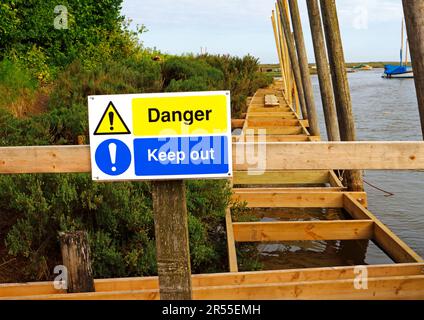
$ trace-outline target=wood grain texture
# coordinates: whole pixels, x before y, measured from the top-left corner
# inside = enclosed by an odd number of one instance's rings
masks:
[[[193,287],[209,287],[283,283],[292,283],[318,281],[324,281],[347,280],[352,279],[356,276],[355,267],[350,266],[346,267],[334,267],[287,270],[252,272],[229,273],[213,274],[193,275],[192,278]],[[157,290],[159,286],[158,277],[141,277],[137,278],[127,278],[99,279],[95,280],[96,293],[119,292],[125,292],[145,290]],[[66,293],[54,289],[53,282],[31,282],[33,283],[5,284],[0,284],[0,299],[8,297],[13,298],[36,296],[51,296]],[[371,278],[381,278],[407,276],[420,276],[424,275],[424,264],[414,263],[409,264],[383,265],[373,265],[367,266],[368,276]]]
[[[374,221],[359,220],[357,221],[329,221],[301,222],[263,222],[241,223],[233,223],[235,241],[240,242],[269,242],[292,241],[308,241],[353,240],[370,240],[373,236],[373,231]]]
[[[300,142],[298,143],[270,143],[266,144],[260,143],[256,145],[266,150],[265,156],[266,170],[321,170],[344,169],[395,170],[424,170],[424,142],[324,142],[306,143]],[[0,148],[0,174],[45,173],[89,173],[91,169],[89,146],[48,146],[44,147],[6,147]],[[253,148],[251,143],[238,142],[233,144],[234,155],[233,160],[234,170],[241,171],[254,170],[254,166],[248,165],[244,159],[258,156],[257,148]]]

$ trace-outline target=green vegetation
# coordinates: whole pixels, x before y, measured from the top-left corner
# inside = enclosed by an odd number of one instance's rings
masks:
[[[235,118],[246,109],[245,100],[259,88],[270,84],[270,78],[257,72],[258,60],[250,56],[242,58],[226,56],[170,56],[145,48],[138,38],[146,29],[142,25],[137,32],[129,31],[128,24],[120,14],[121,0],[65,0],[60,2],[69,9],[69,29],[58,30],[53,27],[55,0],[7,1],[0,3],[0,139],[0,146],[47,145],[59,145],[76,144],[79,135],[88,138],[87,95],[212,90],[231,90],[233,114]],[[14,274],[0,275],[0,282],[52,279],[53,266],[61,263],[58,236],[58,231],[88,230],[93,256],[93,269],[96,277],[107,277],[152,275],[156,273],[156,266],[151,194],[149,183],[93,183],[89,175],[82,174],[60,175],[0,175],[0,264],[7,260],[9,270],[15,270]],[[230,201],[230,189],[225,181],[189,181],[187,186],[190,244],[193,272],[228,271],[224,220],[225,210]],[[259,268],[258,264],[240,252],[244,265]],[[234,204],[234,215],[244,215],[243,204]]]

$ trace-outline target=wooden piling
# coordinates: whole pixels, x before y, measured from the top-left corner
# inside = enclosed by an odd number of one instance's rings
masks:
[[[68,293],[95,292],[90,256],[90,250],[88,240],[88,233],[81,231],[75,232],[63,232],[59,233],[59,237],[60,241],[63,264],[67,269],[67,288]]]
[[[286,41],[294,76],[297,89],[303,118],[308,120],[308,113],[305,98],[301,75],[298,58],[296,53],[294,39],[291,30],[289,20],[284,8],[286,8],[285,0],[279,0],[279,5],[280,17]]]
[[[322,14],[324,27],[327,43],[328,54],[333,82],[333,88],[335,99],[339,125],[340,137],[342,141],[356,141],[356,130],[352,108],[352,104],[346,68],[338,18],[335,0],[320,0]],[[364,191],[362,172],[360,171],[346,171],[347,188],[352,191]]]
[[[318,117],[316,109],[313,91],[310,76],[309,65],[307,56],[300,15],[297,0],[289,0],[291,17],[295,40],[301,75],[308,115],[309,125],[310,131],[312,135],[319,136],[320,132]]]
[[[283,52],[281,40],[279,33],[279,32],[275,17],[275,13],[273,10],[272,13],[271,19],[274,33],[277,50],[279,61],[282,79],[283,81],[283,86],[284,94],[287,95],[288,89],[287,84],[287,80],[285,76],[285,70],[284,61],[282,56]]]
[[[310,25],[311,30],[318,76],[320,87],[321,96],[327,133],[329,141],[340,141],[340,136],[337,115],[333,93],[330,72],[327,56],[322,23],[318,1],[319,0],[308,0],[307,3]]]
[[[178,180],[176,181],[156,181],[152,182],[152,191],[154,215],[157,258],[160,293],[161,300],[192,300],[192,294],[191,272],[190,261],[188,227],[188,222],[184,181]]]
[[[403,0],[403,5],[404,11],[411,55],[417,96],[419,108],[422,131],[424,139],[424,1],[420,0]]]

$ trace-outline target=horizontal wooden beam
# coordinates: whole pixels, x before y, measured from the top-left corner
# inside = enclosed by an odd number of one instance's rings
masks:
[[[89,146],[39,146],[35,147],[6,147],[0,148],[0,174],[12,174],[35,173],[84,173],[91,172],[90,151]]]
[[[285,127],[288,126],[301,126],[300,120],[294,119],[251,119],[249,116],[249,120],[247,122],[247,127],[250,128],[265,128],[268,130],[271,128]]]
[[[263,222],[241,223],[233,223],[234,235],[235,242],[269,242],[292,241],[311,241],[320,240],[324,241],[337,240],[370,240],[373,236],[373,228],[374,222],[369,220],[358,220],[354,221],[326,221],[300,222],[296,221],[290,222]]]
[[[240,171],[244,171],[249,169],[254,170],[254,166],[247,164],[244,159],[263,159],[266,163],[266,170],[323,170],[342,169],[349,170],[353,169],[358,170],[366,169],[375,170],[415,170],[424,169],[424,142],[318,142],[314,143],[272,143],[264,144],[260,143],[253,148],[245,143],[234,144],[233,148],[236,159],[236,168]]]
[[[368,289],[357,290],[355,286],[355,278],[343,280],[319,281],[314,281],[283,283],[262,284],[248,285],[233,285],[210,287],[193,287],[193,299],[198,300],[291,300],[297,299],[308,300],[392,300],[396,299],[411,300],[424,300],[424,276],[398,276],[396,277],[387,277],[369,278],[367,282]],[[158,289],[153,289],[149,290],[103,292],[71,294],[59,294],[36,296],[25,296],[17,298],[24,300],[157,300],[160,298]]]
[[[266,171],[295,170],[369,169],[374,170],[417,170],[424,169],[424,142],[353,142],[327,143],[323,142],[311,143],[276,143],[260,144],[253,148],[249,143],[233,143],[233,149],[234,153],[233,166],[236,171],[258,170],[247,163],[246,159],[258,159],[259,154],[264,160]],[[0,148],[0,174],[25,173],[78,173],[91,171],[89,146],[43,146],[39,147],[6,147]]]
[[[249,272],[196,275],[192,276],[193,287],[208,287],[263,284],[282,283],[308,282],[313,281],[329,281],[354,279],[357,275],[355,272],[355,267],[347,266],[348,267],[315,268],[288,270]],[[96,292],[110,292],[146,290],[158,290],[158,277],[139,277],[137,278],[95,279]],[[64,294],[64,291],[54,289],[53,282],[34,282],[32,283],[4,284],[0,284],[0,298],[11,297],[19,298],[25,296]],[[424,264],[414,263],[410,264],[384,265],[375,265],[367,266],[368,275],[370,278],[387,277],[412,276],[424,275]]]
[[[258,104],[253,104],[249,109],[249,110],[248,114],[253,113],[269,113],[271,114],[275,113],[279,113],[283,112],[285,113],[289,112],[291,112],[293,111],[289,108],[291,107],[281,107],[269,108],[265,108],[262,103],[262,105]]]
[[[303,129],[300,125],[300,123],[299,122],[299,126],[293,126],[277,127],[269,128],[257,127],[253,127],[247,126],[245,129],[244,134],[247,135],[257,135],[261,134],[272,135],[298,135],[304,133]],[[290,121],[292,120],[287,120]]]
[[[344,209],[356,219],[371,219],[374,223],[374,236],[373,238],[376,244],[397,263],[424,262],[424,260],[413,250],[368,210],[361,205],[358,201],[346,193],[344,199]]]
[[[302,184],[324,184],[329,183],[329,174],[330,174],[328,170],[317,170],[313,171],[270,171],[260,175],[251,175],[245,171],[238,171],[234,172],[233,183],[237,185],[275,185],[279,184],[288,185],[295,184],[293,185]]]
[[[254,119],[264,119],[273,118],[280,119],[296,119],[296,115],[292,112],[274,112],[271,114],[264,112],[254,113],[256,112],[250,112],[249,115],[249,119],[253,120]]]
[[[233,189],[233,200],[241,202],[246,202],[248,208],[344,208],[344,193],[340,192],[290,192],[269,192],[265,189],[262,191],[258,190],[256,193],[251,193],[247,190],[239,189]],[[359,192],[357,193],[348,193],[351,195],[365,206],[367,206],[367,195],[363,192]]]
[[[268,143],[273,142],[303,142],[312,141],[313,137],[309,136],[305,134],[301,134],[299,135],[268,135],[266,138],[266,139]],[[244,140],[239,140],[242,141]]]
[[[268,194],[294,193],[296,194],[319,193],[339,192],[338,193],[345,191],[345,188],[337,187],[322,187],[302,186],[297,185],[293,186],[289,186],[281,187],[282,186],[274,187],[275,186],[263,188],[263,186],[259,187],[253,187],[249,186],[248,188],[236,188],[232,190],[236,194],[255,194],[259,193],[262,194],[265,192]]]

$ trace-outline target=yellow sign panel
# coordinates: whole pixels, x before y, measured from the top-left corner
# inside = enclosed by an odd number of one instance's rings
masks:
[[[210,95],[208,96],[145,97],[133,99],[132,105],[133,117],[133,128],[135,136],[164,136],[187,135],[212,134],[226,134],[228,129],[228,120],[227,97],[224,95]]]
[[[126,134],[131,134],[131,133],[127,126],[120,115],[115,107],[112,102],[110,102],[99,123],[93,135],[103,135]]]

